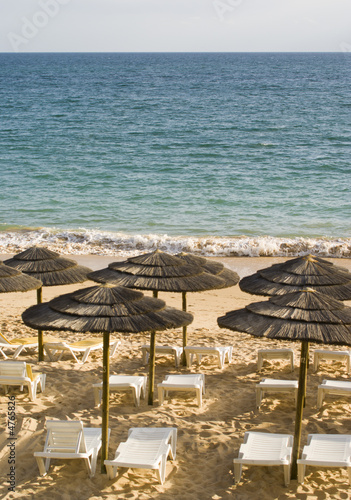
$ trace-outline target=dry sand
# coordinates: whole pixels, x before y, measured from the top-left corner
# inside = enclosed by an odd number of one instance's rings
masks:
[[[198,408],[192,393],[172,393],[163,406],[159,406],[156,396],[153,408],[144,399],[137,409],[130,393],[115,393],[111,395],[109,424],[111,431],[109,458],[113,457],[118,444],[126,439],[129,428],[135,426],[174,426],[178,428],[177,459],[167,464],[167,476],[164,485],[159,485],[151,471],[127,470],[119,480],[109,480],[101,474],[99,460],[95,477],[90,479],[81,461],[54,461],[47,476],[40,478],[33,452],[41,450],[44,444],[46,419],[80,419],[88,426],[101,426],[101,410],[94,406],[92,384],[102,379],[102,352],[93,353],[84,365],[77,364],[67,355],[60,362],[38,361],[35,351],[18,357],[33,364],[33,369],[47,374],[46,390],[32,403],[26,393],[13,388],[9,394],[16,394],[16,492],[8,492],[7,475],[9,471],[8,457],[7,410],[8,396],[0,392],[1,423],[0,454],[1,498],[34,498],[38,500],[133,499],[144,500],[154,498],[167,500],[272,499],[351,499],[351,493],[346,469],[308,469],[304,486],[292,481],[289,487],[284,487],[282,467],[244,467],[242,481],[235,486],[233,479],[233,459],[237,454],[245,432],[251,430],[294,434],[295,404],[289,396],[271,397],[264,400],[259,411],[255,407],[255,385],[264,377],[287,379],[298,379],[299,344],[267,341],[218,328],[216,318],[229,311],[263,299],[245,294],[236,286],[225,290],[188,294],[188,310],[194,314],[194,321],[188,328],[190,345],[234,345],[233,361],[220,371],[212,357],[204,358],[200,366],[194,363],[190,372],[206,374],[206,392],[202,408]],[[316,409],[317,386],[325,378],[349,380],[345,365],[325,363],[316,374],[310,369],[308,376],[307,399],[303,423],[302,444],[306,443],[307,433],[350,433],[351,402],[341,397],[328,398],[320,411]],[[1,332],[9,338],[37,334],[21,323],[21,313],[36,301],[36,292],[0,294]],[[140,346],[148,341],[148,335],[115,335],[123,342],[111,364],[111,374],[147,374],[149,368],[142,364]],[[257,349],[272,347],[293,347],[297,366],[293,374],[285,361],[265,363],[261,373],[256,370]],[[242,277],[285,258],[227,258],[222,260]],[[185,367],[176,370],[171,356],[156,356],[156,385],[169,373],[190,373]],[[75,261],[99,270],[117,258],[106,257],[74,256]],[[94,284],[87,282],[78,286],[44,288],[42,300],[46,301],[58,295]],[[158,334],[158,343],[181,345],[181,329]],[[160,293],[170,306],[181,308],[181,295]],[[83,339],[84,335],[64,333],[55,335],[63,339]],[[351,269],[351,260],[330,259],[335,263]],[[9,256],[0,255],[2,260]]]

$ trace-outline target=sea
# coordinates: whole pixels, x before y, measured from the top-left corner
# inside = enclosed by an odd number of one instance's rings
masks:
[[[170,253],[184,251],[206,256],[296,256],[312,253],[326,257],[351,258],[351,198],[350,194],[351,110],[351,53],[0,53],[0,253],[15,253],[34,245],[43,245],[62,254],[88,254],[130,256],[159,248]]]

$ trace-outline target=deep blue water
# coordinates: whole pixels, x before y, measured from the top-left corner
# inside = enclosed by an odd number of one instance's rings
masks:
[[[191,53],[27,54],[0,54],[0,232],[0,249],[6,250],[9,241],[20,246],[42,238],[103,248],[113,241],[117,248],[143,248],[164,241],[191,241],[194,248],[203,249],[205,240],[209,251],[213,240],[229,248],[227,254],[235,253],[242,242],[265,241],[266,246],[296,245],[301,252],[301,238],[309,242],[322,239],[328,245],[346,244],[345,256],[351,249],[350,149],[351,145],[351,55],[346,53],[309,54]],[[13,229],[31,229],[14,233]]]

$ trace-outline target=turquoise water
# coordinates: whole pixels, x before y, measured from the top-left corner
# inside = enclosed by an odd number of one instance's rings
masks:
[[[351,256],[350,149],[351,89],[351,55],[346,53],[318,54],[29,54],[0,54],[0,144],[1,148],[0,171],[0,252],[14,251],[35,243],[44,243],[62,252],[128,254],[159,247],[171,251],[187,250],[210,255],[294,255],[311,250],[324,255]]]

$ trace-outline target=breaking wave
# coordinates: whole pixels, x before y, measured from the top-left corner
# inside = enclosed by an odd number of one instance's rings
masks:
[[[297,238],[262,236],[255,237],[251,236],[220,237],[208,236],[197,237],[193,236],[169,236],[165,234],[138,234],[132,235],[124,233],[82,229],[76,230],[64,230],[48,228],[41,228],[33,230],[25,229],[5,231],[0,231],[0,253],[13,254],[35,245],[44,246],[61,254],[90,255],[101,255],[127,257],[154,250],[158,248],[164,251],[175,254],[183,251],[210,257],[230,257],[247,256],[251,257],[268,256],[299,256],[311,253],[322,257],[339,258],[351,258],[351,238]]]

